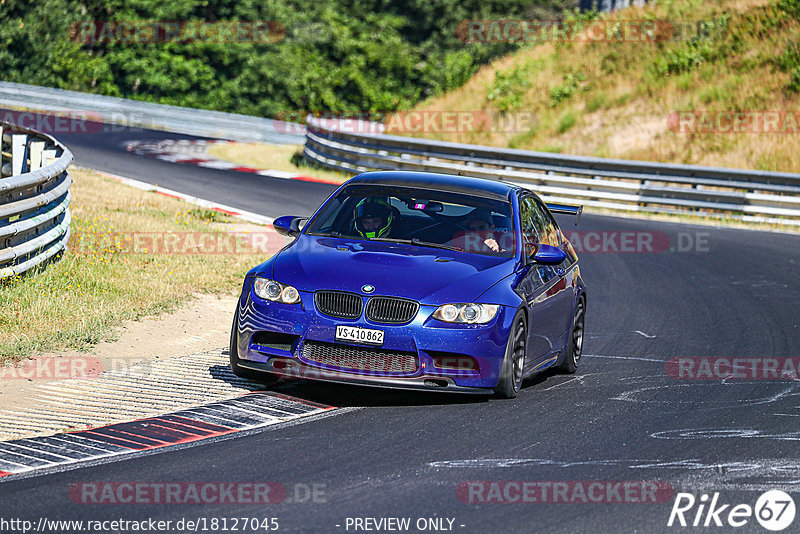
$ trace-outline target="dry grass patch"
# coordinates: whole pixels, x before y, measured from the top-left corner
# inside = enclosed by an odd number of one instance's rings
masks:
[[[259,169],[264,169],[285,171],[322,179],[341,184],[352,176],[348,174],[325,170],[306,165],[299,166],[292,162],[298,160],[298,154],[302,154],[302,145],[278,145],[259,143],[232,143],[217,143],[208,146],[207,152],[216,158]]]

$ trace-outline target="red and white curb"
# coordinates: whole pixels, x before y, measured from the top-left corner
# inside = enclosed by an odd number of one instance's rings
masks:
[[[212,157],[207,152],[208,145],[223,143],[235,143],[235,141],[211,140],[161,140],[159,141],[131,141],[126,144],[126,149],[135,154],[170,162],[194,165],[202,167],[223,170],[252,173],[267,177],[298,180],[339,185],[336,181],[283,171],[268,169],[259,169],[242,165]]]
[[[111,457],[115,457],[194,442],[216,437],[259,428],[314,415],[330,412],[336,407],[315,403],[273,392],[255,392],[233,399],[228,399],[163,415],[68,433],[23,439],[0,443],[0,479],[41,469],[65,467]]]
[[[23,410],[0,410],[0,478],[44,468],[49,468],[181,444],[281,423],[333,411],[335,407],[285,395],[276,391],[263,391],[263,385],[232,375],[226,351],[218,349],[183,357],[162,359],[133,364],[122,369],[110,369],[94,377],[43,382],[30,393],[31,401]],[[277,388],[292,385],[278,383]]]

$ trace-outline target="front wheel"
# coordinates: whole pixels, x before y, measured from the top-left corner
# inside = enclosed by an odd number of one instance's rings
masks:
[[[524,312],[520,309],[515,316],[512,329],[508,339],[505,356],[501,368],[500,376],[498,384],[495,389],[495,393],[502,398],[514,398],[518,395],[522,382],[526,351],[527,331],[525,316]]]
[[[582,351],[584,332],[585,310],[585,298],[581,295],[576,306],[573,318],[572,325],[566,345],[566,350],[564,360],[559,368],[566,373],[573,374],[577,371]]]
[[[271,384],[278,380],[279,376],[272,373],[255,371],[250,369],[244,368],[239,365],[240,358],[238,356],[238,346],[236,336],[237,322],[238,324],[238,308],[234,315],[233,323],[231,329],[230,346],[229,350],[231,371],[238,377],[251,380],[265,384]]]

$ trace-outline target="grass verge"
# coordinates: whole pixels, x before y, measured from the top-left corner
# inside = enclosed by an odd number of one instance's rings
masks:
[[[207,150],[208,154],[219,159],[259,169],[265,169],[285,171],[327,180],[337,183],[343,183],[352,175],[334,171],[325,170],[309,165],[297,165],[293,162],[299,161],[302,151],[302,145],[278,145],[259,143],[233,143],[217,143],[208,146]]]
[[[0,283],[0,364],[21,359],[38,352],[72,349],[82,350],[102,340],[114,340],[114,328],[124,321],[173,310],[197,293],[234,294],[239,290],[244,275],[249,268],[267,258],[267,254],[198,254],[176,249],[171,254],[143,252],[144,248],[130,249],[130,236],[145,235],[231,235],[226,232],[235,228],[235,220],[213,211],[197,209],[181,201],[132,188],[87,171],[74,170],[73,175],[72,230],[68,252],[59,260],[42,269]]]

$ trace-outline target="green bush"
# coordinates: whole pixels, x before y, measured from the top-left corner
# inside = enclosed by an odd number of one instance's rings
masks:
[[[800,66],[800,41],[791,45],[778,57],[777,64],[782,70],[789,71],[794,69]]]
[[[559,121],[558,128],[558,133],[561,134],[572,128],[577,122],[577,115],[572,111],[568,111],[561,116]]]
[[[500,71],[495,74],[494,80],[487,93],[487,100],[491,102],[502,114],[520,107],[522,96],[527,88],[531,85],[529,69],[524,65],[520,65],[508,71]]]
[[[580,85],[586,80],[586,75],[580,72],[564,74],[563,83],[550,89],[550,106],[553,107],[568,99],[578,92],[581,88],[588,89],[588,87]]]
[[[792,92],[800,92],[800,41],[790,45],[777,59],[777,65],[782,70],[790,73],[790,81],[786,88]]]
[[[800,93],[800,67],[796,67],[791,73],[790,81],[788,85],[787,84],[787,89],[791,91],[796,93]]]
[[[777,5],[778,7],[795,18],[800,19],[800,0],[778,0]]]
[[[662,77],[693,70],[702,63],[723,57],[731,51],[725,47],[731,45],[725,41],[726,32],[729,24],[730,16],[725,14],[712,21],[703,21],[698,24],[698,31],[684,43],[672,49],[666,51],[663,55],[659,57],[651,67],[657,75]]]

